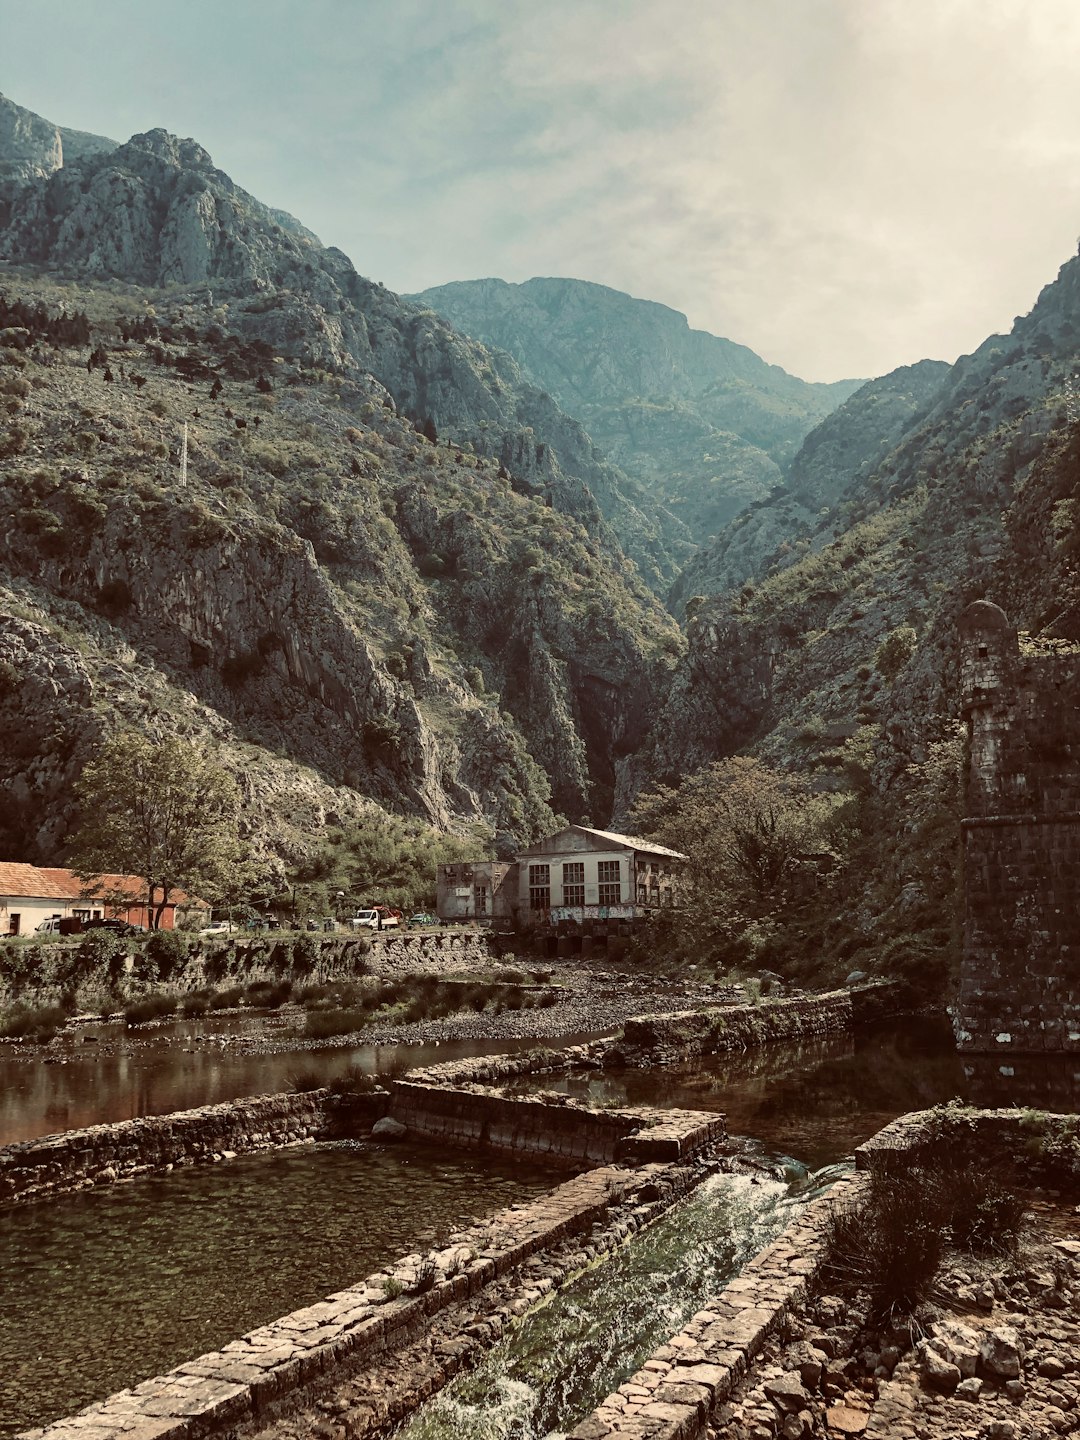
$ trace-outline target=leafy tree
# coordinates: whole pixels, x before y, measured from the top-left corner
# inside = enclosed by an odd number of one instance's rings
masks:
[[[831,850],[830,828],[840,798],[813,793],[804,777],[772,769],[753,757],[737,756],[713,763],[687,778],[678,788],[662,787],[637,799],[630,827],[688,855],[688,919],[699,937],[731,941],[751,925],[780,916],[795,886],[801,854]]]
[[[196,894],[220,887],[241,859],[237,831],[239,796],[234,780],[203,748],[179,739],[156,742],[134,732],[124,732],[107,741],[82,774],[81,791],[83,822],[73,842],[72,866],[81,879],[91,882],[110,872],[144,877],[152,928],[158,928],[165,908],[177,888]]]
[[[905,667],[916,649],[918,636],[914,628],[909,625],[903,625],[896,628],[885,637],[876,649],[874,658],[875,666],[886,681],[893,681]]]

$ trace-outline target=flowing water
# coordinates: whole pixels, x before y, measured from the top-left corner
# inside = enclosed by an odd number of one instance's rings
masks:
[[[0,1213],[0,1436],[87,1403],[357,1280],[382,1263],[423,1243],[428,1232],[531,1195],[553,1183],[550,1173],[489,1154],[321,1146],[264,1154]],[[769,1152],[793,1157],[814,1170],[834,1164],[896,1115],[960,1096],[987,1103],[1080,1108],[1077,1058],[1035,1063],[960,1060],[942,1024],[906,1020],[862,1034],[784,1044],[652,1070],[523,1079],[521,1089],[558,1088],[600,1103],[691,1107],[727,1113],[729,1132],[753,1137]],[[780,1185],[728,1178],[708,1182],[698,1195],[521,1326],[495,1366],[447,1392],[449,1422],[434,1408],[414,1424],[451,1427],[429,1433],[528,1440],[557,1424],[552,1415],[583,1415],[758,1248],[799,1198]],[[62,1065],[3,1062],[33,1079],[29,1091],[0,1099],[6,1124],[38,1132],[87,1123],[281,1088],[298,1064],[324,1064],[327,1078],[358,1058],[372,1068],[403,1051],[414,1064],[510,1048],[504,1041],[246,1056],[220,1052],[201,1021],[187,1054],[175,1035],[136,1043],[117,1035],[114,1056]],[[11,1079],[0,1063],[0,1086]]]
[[[787,1224],[799,1202],[824,1191],[838,1173],[836,1167],[808,1178],[803,1170],[790,1183],[756,1177],[717,1175],[706,1181],[686,1201],[525,1318],[484,1357],[478,1368],[454,1380],[398,1430],[398,1440],[534,1440],[570,1429],[634,1371]]]
[[[429,1147],[414,1150],[342,1145],[322,1145],[271,1152],[0,1212],[0,1437],[54,1419],[177,1364],[361,1279],[376,1268],[469,1220],[540,1193],[554,1183],[551,1172],[538,1165]]]

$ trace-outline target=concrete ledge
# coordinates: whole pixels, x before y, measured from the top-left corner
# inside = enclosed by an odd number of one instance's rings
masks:
[[[1058,1128],[1063,1131],[1078,1124],[1077,1115],[1012,1109],[974,1109],[964,1106],[952,1105],[904,1115],[891,1122],[855,1150],[856,1169],[889,1173],[910,1168],[913,1164],[946,1161],[965,1163],[976,1161],[1007,1172],[1021,1169],[1028,1182],[1056,1180],[1052,1159],[1042,1161],[1032,1152],[1040,1146],[1042,1137]]]

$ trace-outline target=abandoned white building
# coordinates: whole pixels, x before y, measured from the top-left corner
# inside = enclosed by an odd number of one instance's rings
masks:
[[[474,922],[524,930],[561,930],[594,922],[633,921],[676,903],[686,855],[650,841],[581,825],[571,825],[518,853],[516,863],[485,861],[439,866],[437,912],[440,920]]]
[[[675,904],[681,871],[687,860],[686,855],[650,841],[581,825],[571,825],[518,854],[518,913],[520,923],[528,929],[567,921],[581,923],[590,920],[638,919],[657,909]]]

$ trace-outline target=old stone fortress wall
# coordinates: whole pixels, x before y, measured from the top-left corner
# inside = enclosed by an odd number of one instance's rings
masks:
[[[970,756],[962,833],[964,856],[964,953],[955,1020],[960,1049],[976,1051],[1056,1052],[1080,1050],[1080,648],[1063,643],[1024,644],[1000,607],[981,600],[967,608],[960,620],[962,708],[969,725]]]

